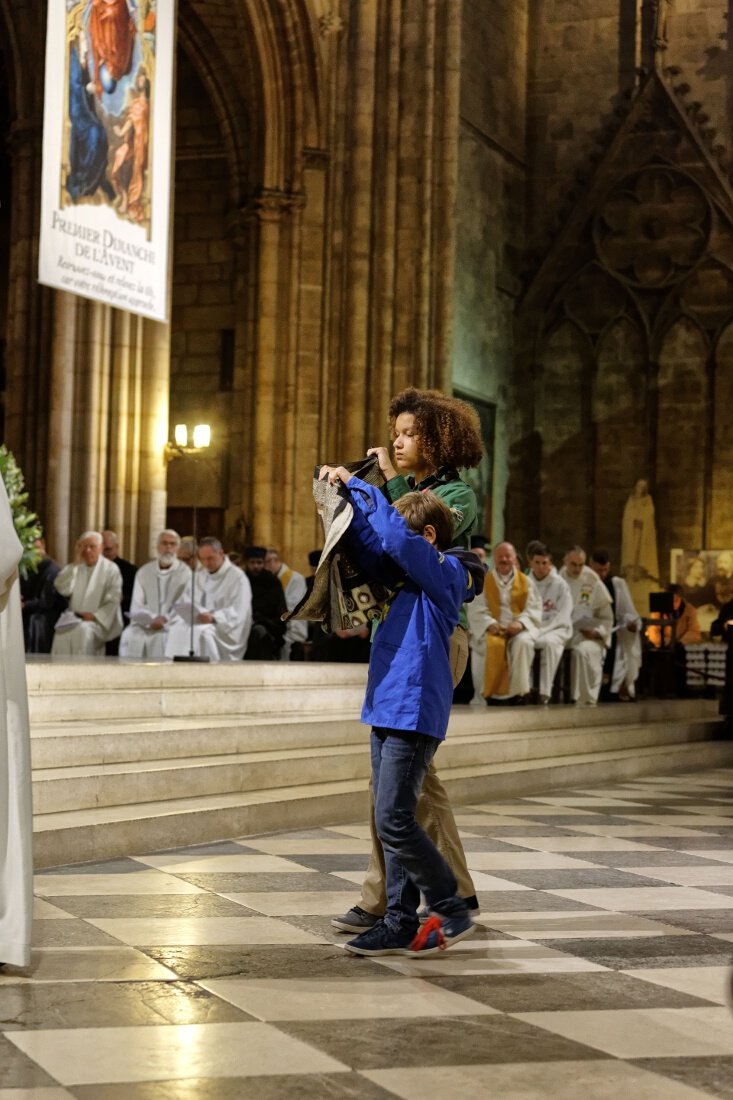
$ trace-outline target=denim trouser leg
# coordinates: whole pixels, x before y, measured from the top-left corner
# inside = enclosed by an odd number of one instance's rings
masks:
[[[372,777],[375,799],[375,822],[385,854],[387,906],[385,921],[393,929],[408,933],[416,932],[418,926],[417,911],[420,890],[424,894],[427,904],[446,915],[465,911],[465,903],[456,896],[457,887],[454,875],[434,844],[415,820],[415,812],[422,783],[439,743],[437,739],[416,733],[374,728],[371,735]]]

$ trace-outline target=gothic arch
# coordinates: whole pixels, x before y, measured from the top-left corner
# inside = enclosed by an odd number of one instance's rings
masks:
[[[691,317],[681,316],[667,330],[660,343],[657,385],[656,472],[660,541],[664,547],[704,545],[705,489],[708,480],[708,453],[707,449],[709,390],[708,370],[710,346],[707,336]]]
[[[588,413],[592,351],[588,338],[574,322],[564,321],[548,335],[541,358],[541,375],[539,383],[538,423],[542,425],[542,455],[539,476],[540,510],[540,531],[552,547],[564,547],[577,541],[585,535],[589,499],[588,436],[590,421]],[[577,524],[568,523],[568,517],[574,513],[578,518]]]

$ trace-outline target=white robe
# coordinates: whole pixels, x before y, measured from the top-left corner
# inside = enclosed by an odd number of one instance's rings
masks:
[[[52,649],[53,655],[104,655],[106,642],[118,637],[122,629],[121,601],[122,597],[122,576],[118,567],[101,555],[94,566],[70,563],[61,570],[55,581],[55,587],[60,594],[69,598],[69,609],[74,613],[89,612],[94,614],[94,621],[81,620],[73,629],[55,634]]]
[[[641,619],[634,605],[628,585],[622,577],[615,576],[611,579],[615,590],[617,641],[611,687],[611,691],[617,693],[623,684],[631,697],[635,697],[635,684],[640,672],[642,660],[641,632],[642,624]],[[627,628],[636,623],[636,631]]]
[[[286,604],[288,611],[292,611],[305,596],[307,591],[306,581],[303,575],[283,564],[277,575],[283,585]],[[288,660],[294,642],[307,642],[308,634],[308,624],[306,620],[291,620],[287,622],[284,642],[280,655],[280,660]],[[291,578],[284,584],[288,571]]]
[[[190,596],[191,584],[191,571],[185,563],[177,559],[166,569],[160,568],[157,559],[145,564],[136,573],[130,608],[130,616],[145,609],[156,617],[162,616],[170,621],[173,603]],[[165,655],[165,648],[168,629],[168,622],[160,630],[154,630],[131,621],[125,628],[120,639],[119,656],[124,657],[162,659]]]
[[[0,962],[25,967],[29,965],[32,915],[32,814],[30,740],[21,608],[17,567],[23,551],[15,530],[4,484],[0,477],[0,648],[2,655],[0,666],[0,713],[3,719],[3,729],[0,733]]]
[[[213,624],[195,624],[193,628],[193,655],[207,657],[212,661],[234,661],[243,659],[252,623],[252,596],[250,583],[245,573],[226,558],[215,574],[202,569],[197,572],[195,583],[195,601],[215,617]],[[166,657],[187,656],[191,648],[191,626],[175,614],[170,623],[165,650]],[[190,599],[188,588],[184,600]]]
[[[554,568],[542,581],[531,575],[542,602],[542,621],[534,641],[535,647],[540,653],[539,695],[548,700],[552,694],[555,677],[565,646],[572,636],[573,599],[568,585]]]
[[[568,645],[571,650],[571,693],[574,701],[583,705],[595,706],[600,692],[605,648],[609,647],[613,626],[613,612],[611,598],[603,582],[588,566],[583,566],[579,577],[570,577],[564,567],[560,574],[567,583],[573,598],[573,635]],[[598,638],[585,638],[582,629],[595,629]]]

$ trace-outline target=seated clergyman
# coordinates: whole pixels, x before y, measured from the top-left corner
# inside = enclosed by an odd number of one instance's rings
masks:
[[[178,533],[169,529],[161,532],[157,541],[157,557],[140,568],[136,574],[129,614],[129,623],[125,628],[120,639],[119,654],[123,657],[163,659],[169,622],[173,614],[173,605],[191,591],[191,573],[184,562],[177,557],[180,540]]]
[[[194,573],[194,598],[191,602],[191,573],[187,572],[188,581],[185,593],[177,603],[166,641],[165,653],[167,657],[185,656],[192,652],[194,656],[206,657],[212,661],[235,661],[243,658],[249,636],[252,619],[252,594],[249,582],[244,573],[229,561],[218,539],[206,536],[199,543],[198,558],[202,568]]]
[[[120,607],[122,596],[122,576],[117,566],[102,556],[103,539],[99,531],[87,531],[77,540],[74,560],[60,571],[55,581],[56,590],[69,601],[69,609],[57,620],[52,648],[53,655],[81,655],[104,656],[105,643],[119,636],[122,628],[122,617]]]

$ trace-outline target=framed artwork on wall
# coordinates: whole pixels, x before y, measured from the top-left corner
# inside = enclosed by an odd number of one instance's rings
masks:
[[[696,608],[702,630],[707,631],[712,621],[717,617],[720,607],[733,598],[733,549],[689,549],[675,548],[670,551],[670,577],[673,582],[682,585],[684,599]]]

